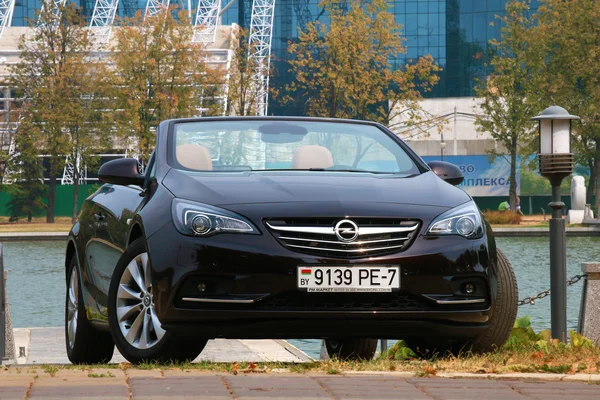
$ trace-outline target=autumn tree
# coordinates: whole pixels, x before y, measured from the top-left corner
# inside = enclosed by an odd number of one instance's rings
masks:
[[[399,113],[407,109],[413,112],[419,108],[417,101],[439,81],[436,74],[440,69],[429,55],[398,69],[391,68],[390,61],[406,52],[401,30],[402,26],[396,23],[393,14],[387,11],[389,5],[386,0],[375,0],[368,2],[349,0],[347,8],[339,8],[339,2],[332,0],[323,0],[322,5],[330,17],[330,23],[326,24],[318,21],[308,24],[305,30],[300,32],[298,41],[289,45],[291,71],[295,76],[295,81],[286,88],[291,93],[282,100],[291,101],[301,96],[307,104],[307,113],[317,116],[373,120],[386,124]]]
[[[530,30],[529,35],[533,56],[530,65],[537,66],[537,88],[531,95],[533,100],[539,103],[541,109],[554,104],[564,107],[571,113],[581,117],[581,121],[573,124],[574,134],[572,144],[577,162],[590,167],[590,174],[586,201],[590,204],[595,193],[595,207],[600,206],[600,28],[597,23],[600,18],[600,2],[593,0],[542,0],[538,9],[535,26]]]
[[[232,37],[232,58],[229,70],[229,76],[226,82],[227,86],[227,106],[226,115],[236,115],[241,116],[256,115],[257,109],[261,99],[260,87],[257,80],[257,72],[260,66],[255,58],[249,58],[249,35],[247,30],[239,28]]]
[[[86,102],[93,90],[90,86],[93,81],[91,54],[92,45],[88,37],[87,25],[76,5],[61,6],[57,14],[52,6],[44,7],[39,13],[37,26],[30,35],[24,35],[20,38],[18,47],[21,52],[20,61],[11,68],[11,76],[8,83],[16,89],[16,94],[23,102],[23,122],[39,130],[39,139],[36,143],[39,153],[47,155],[49,163],[48,202],[47,222],[54,223],[57,178],[62,174],[65,164],[65,156],[73,153],[85,158],[92,146],[83,145],[83,142],[99,144],[104,142],[93,137],[99,132],[94,127],[95,118],[83,110],[91,111],[91,107]]]
[[[499,150],[490,152],[492,157],[501,156],[507,158],[510,164],[509,189],[509,195],[511,207],[514,211],[516,206],[517,184],[516,180],[517,158],[521,146],[528,144],[533,138],[533,125],[530,118],[534,116],[539,109],[539,105],[531,99],[531,93],[535,88],[531,66],[529,62],[529,45],[528,36],[532,23],[528,16],[529,7],[527,1],[514,1],[506,5],[506,14],[497,22],[502,24],[501,35],[501,40],[492,39],[490,43],[494,53],[491,59],[490,64],[492,71],[489,75],[487,81],[481,81],[475,91],[477,96],[481,99],[480,112],[476,117],[475,124],[478,131],[487,132],[502,146]]]
[[[221,84],[219,73],[206,67],[206,54],[202,44],[192,42],[194,29],[185,12],[181,11],[176,19],[171,12],[163,13],[144,19],[140,12],[133,18],[126,19],[122,27],[115,31],[115,42],[111,57],[113,68],[112,85],[115,89],[116,108],[121,110],[117,115],[117,129],[120,137],[131,141],[132,150],[143,160],[147,160],[155,144],[154,130],[160,121],[171,118],[189,117],[201,114],[201,97],[215,97],[219,95],[214,88]],[[211,109],[207,113],[214,114],[219,113]],[[211,107],[218,103],[211,102]]]
[[[19,125],[15,139],[15,153],[9,163],[10,176],[6,177],[13,183],[10,185],[6,185],[7,192],[11,194],[11,200],[7,203],[7,207],[10,211],[10,221],[15,221],[22,217],[26,217],[29,223],[32,221],[33,216],[41,213],[47,208],[43,200],[46,194],[46,188],[44,184],[41,160],[38,156],[39,150],[37,145],[40,139],[40,131],[36,126],[28,122],[31,119],[27,118]]]
[[[88,54],[85,59],[77,57],[66,61],[62,73],[56,83],[56,92],[70,100],[61,107],[61,116],[63,131],[69,137],[70,160],[72,166],[73,196],[72,222],[75,222],[79,209],[79,185],[80,179],[83,175],[83,168],[92,169],[96,167],[99,161],[97,154],[112,147],[112,126],[113,122],[110,118],[113,114],[105,111],[112,105],[105,99],[108,88],[104,79],[106,75],[105,68],[101,60],[92,57]]]

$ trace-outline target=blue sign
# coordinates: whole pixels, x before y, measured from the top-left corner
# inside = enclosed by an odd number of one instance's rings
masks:
[[[465,178],[460,187],[472,196],[509,196],[510,174],[510,164],[508,160],[503,157],[496,157],[494,162],[490,163],[489,155],[466,155],[464,156],[444,156],[444,161],[457,165],[463,173]],[[520,175],[520,157],[518,157],[516,171],[517,193],[519,193]],[[427,162],[440,160],[440,156],[423,156],[422,158]]]

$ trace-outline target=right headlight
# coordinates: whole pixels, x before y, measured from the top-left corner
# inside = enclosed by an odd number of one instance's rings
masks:
[[[484,229],[480,211],[472,200],[467,203],[454,208],[440,215],[433,220],[425,235],[429,236],[458,235],[471,239],[479,238],[483,236]]]
[[[261,234],[250,221],[239,215],[227,210],[212,206],[191,201],[175,198],[172,203],[172,215],[175,226],[179,232],[185,235],[206,237],[221,233]]]

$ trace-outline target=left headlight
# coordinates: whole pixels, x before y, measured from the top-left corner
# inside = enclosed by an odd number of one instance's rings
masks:
[[[467,203],[454,208],[442,214],[434,219],[427,231],[427,236],[454,235],[459,235],[470,239],[474,239],[482,237],[484,232],[481,214],[474,202],[471,201]]]
[[[229,233],[260,234],[260,232],[245,218],[230,211],[207,205],[186,200],[178,199],[174,199],[172,203],[172,212],[173,220],[178,231],[184,235],[205,237],[220,233]]]

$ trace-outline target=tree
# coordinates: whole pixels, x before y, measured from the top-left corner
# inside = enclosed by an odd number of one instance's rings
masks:
[[[324,0],[322,4],[330,17],[330,24],[316,22],[308,24],[305,31],[300,32],[298,42],[289,44],[289,50],[293,57],[290,62],[291,70],[295,75],[295,81],[286,88],[293,94],[283,97],[283,101],[292,101],[294,97],[302,96],[307,103],[307,110],[311,115],[372,120],[386,124],[400,112],[407,110],[413,112],[419,109],[417,102],[421,97],[421,93],[431,90],[440,78],[436,74],[440,69],[429,55],[421,58],[415,63],[393,70],[389,61],[406,52],[401,34],[401,26],[395,22],[394,15],[387,11],[389,5],[386,0],[375,0],[368,2],[350,0],[348,9],[341,8],[336,0]]]
[[[61,107],[61,119],[64,133],[68,135],[70,151],[70,161],[73,168],[72,172],[73,186],[73,199],[72,222],[74,223],[78,214],[79,192],[79,183],[83,168],[91,169],[97,165],[98,159],[97,154],[111,147],[112,141],[111,128],[112,122],[104,111],[110,107],[106,102],[107,85],[104,78],[106,74],[104,65],[89,54],[81,54],[66,61],[62,72],[57,78],[55,90],[70,101]]]
[[[492,71],[488,77],[487,81],[480,81],[475,90],[477,97],[481,98],[480,108],[481,112],[476,118],[475,123],[477,130],[481,132],[489,132],[494,139],[505,148],[491,152],[492,157],[505,156],[504,151],[508,152],[508,162],[510,163],[509,194],[511,209],[515,212],[517,183],[516,179],[517,157],[522,145],[530,142],[533,138],[533,126],[530,118],[535,115],[538,107],[536,103],[532,101],[530,94],[533,89],[532,70],[528,64],[529,50],[528,34],[532,24],[527,15],[529,8],[528,3],[524,1],[514,1],[506,5],[506,15],[499,19],[503,26],[501,30],[501,41],[493,39],[489,42],[495,53],[491,59],[490,64]]]
[[[232,38],[233,41],[232,46],[233,54],[229,71],[229,77],[227,81],[227,106],[226,115],[237,115],[241,116],[256,115],[257,108],[260,101],[260,93],[258,83],[256,78],[259,66],[255,58],[248,58],[249,50],[249,34],[247,30],[240,28]]]
[[[544,107],[556,104],[565,108],[571,113],[581,117],[581,121],[573,124],[575,134],[572,143],[577,162],[590,167],[590,178],[588,183],[587,202],[591,204],[592,194],[596,194],[595,207],[600,206],[600,28],[597,23],[600,18],[600,3],[593,0],[543,0],[538,10],[535,26],[530,29],[529,36],[533,53],[530,64],[537,67],[537,89],[532,94],[533,99]]]
[[[10,162],[11,175],[9,178],[15,183],[6,186],[11,196],[11,200],[6,204],[10,211],[10,221],[16,221],[25,215],[30,223],[34,215],[38,215],[45,210],[46,206],[43,201],[46,194],[46,188],[44,184],[41,161],[38,155],[39,151],[37,147],[40,137],[40,131],[34,126],[26,122],[21,124],[18,129],[18,133],[15,137],[16,143],[16,154]]]
[[[124,25],[114,32],[116,43],[111,54],[113,69],[112,80],[118,109],[122,111],[117,114],[117,132],[123,139],[131,141],[130,145],[142,160],[147,160],[155,144],[155,137],[152,131],[162,120],[171,118],[188,117],[201,114],[200,101],[204,91],[210,92],[210,98],[218,95],[213,88],[221,84],[219,71],[207,69],[205,60],[207,56],[201,44],[192,43],[193,27],[186,14],[182,10],[175,19],[172,12],[163,13],[144,19],[139,11],[134,18],[126,19]],[[212,102],[207,113],[214,114],[219,112],[211,109],[216,104]]]
[[[71,153],[73,144],[71,134],[73,133],[72,124],[76,119],[76,125],[81,126],[89,122],[84,115],[73,115],[72,109],[88,92],[88,88],[84,92],[75,82],[84,81],[90,77],[86,70],[90,66],[89,59],[91,43],[87,35],[86,23],[76,7],[72,4],[61,6],[57,17],[54,8],[49,4],[40,11],[38,18],[39,24],[30,36],[24,35],[20,38],[18,47],[21,52],[20,61],[11,68],[10,85],[16,89],[16,95],[23,100],[23,123],[33,127],[39,131],[39,140],[36,144],[40,153],[48,155],[49,167],[48,173],[49,181],[47,222],[54,222],[57,177],[62,173],[65,165],[65,156]]]

